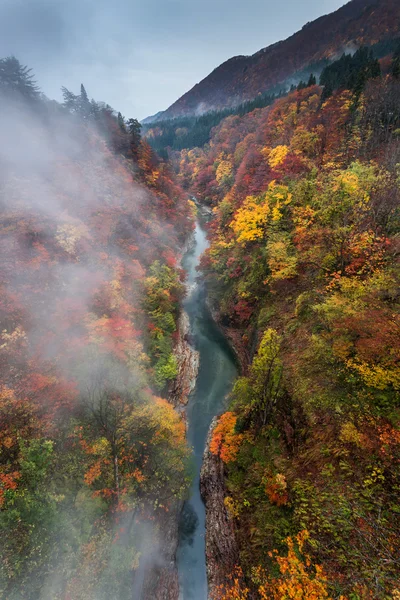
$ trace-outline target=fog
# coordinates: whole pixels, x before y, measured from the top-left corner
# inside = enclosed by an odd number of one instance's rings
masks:
[[[106,438],[110,420],[123,419],[131,403],[153,406],[145,372],[149,365],[134,329],[142,327],[131,315],[140,308],[143,297],[143,269],[137,258],[146,266],[160,256],[160,250],[177,244],[176,233],[155,211],[154,194],[136,181],[135,166],[109,149],[110,142],[96,127],[56,106],[25,102],[15,96],[11,101],[0,96],[0,236],[2,306],[0,317],[6,315],[0,335],[0,365],[3,384],[28,397],[49,422],[51,438],[52,418],[60,432],[58,443],[63,443],[63,414],[69,414],[98,429]],[[64,556],[49,556],[48,574],[40,584],[41,594],[28,597],[52,600],[63,597],[96,600],[115,597],[109,593],[119,569],[125,568],[120,577],[128,577],[126,596],[118,591],[118,600],[142,597],[137,591],[152,573],[165,567],[167,562],[160,549],[171,525],[168,521],[161,526],[145,502],[131,494],[132,503],[116,514],[111,529],[102,525],[100,539],[93,543],[103,563],[101,579],[109,587],[99,588],[95,573],[86,574],[77,564],[81,591],[77,595],[65,596],[66,575],[77,557],[70,551]],[[59,537],[60,546],[68,545],[64,538],[80,539],[79,527],[96,528],[103,501],[91,496],[89,489],[69,490],[61,480],[61,485],[70,500],[63,499],[52,530],[42,530],[43,539]],[[107,328],[108,316],[102,316],[102,294],[107,293],[114,313],[124,315],[124,310],[134,324],[131,332],[128,318],[119,327],[128,327],[120,337]],[[16,580],[4,593],[0,569],[0,596],[12,600],[25,600]],[[101,558],[109,546],[121,555],[120,566]],[[115,396],[128,399],[120,409],[109,405],[108,398]],[[38,584],[33,574],[21,573],[21,581],[28,577],[34,590]],[[60,473],[54,472],[52,483],[57,489]],[[20,559],[28,558],[22,549]],[[129,287],[122,283],[129,276]],[[140,419],[148,417],[139,411]],[[124,230],[124,238],[117,233]]]

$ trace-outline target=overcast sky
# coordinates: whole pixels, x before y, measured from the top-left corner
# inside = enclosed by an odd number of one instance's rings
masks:
[[[0,0],[0,57],[14,54],[22,62],[33,68],[42,90],[51,98],[61,99],[60,88],[63,84],[76,93],[82,81],[90,97],[107,102],[128,117],[143,118],[167,107],[222,62],[235,55],[250,54],[292,34],[308,22],[345,4],[344,0],[189,0]]]

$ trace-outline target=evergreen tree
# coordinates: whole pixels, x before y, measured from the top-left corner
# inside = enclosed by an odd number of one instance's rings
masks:
[[[326,99],[335,89],[348,89],[354,91],[357,97],[361,93],[368,79],[379,77],[381,73],[379,61],[375,58],[372,49],[365,47],[360,47],[353,56],[344,54],[339,60],[327,66],[323,71],[321,75],[320,82],[324,87],[323,99]]]
[[[88,98],[88,96],[85,88],[83,84],[81,84],[80,93],[78,104],[78,110],[81,115],[84,119],[88,119],[90,117],[91,113],[91,104]]]
[[[325,102],[326,100],[332,96],[334,89],[332,83],[329,81],[326,82],[328,83],[325,83],[321,97],[321,103]]]
[[[63,104],[70,112],[76,112],[78,108],[78,96],[77,96],[68,90],[64,85],[61,89],[64,101]]]
[[[130,118],[127,122],[128,130],[130,137],[130,144],[132,153],[135,159],[138,157],[138,152],[141,141],[141,125],[137,119]]]
[[[117,116],[118,124],[122,132],[125,133],[127,132],[124,118],[121,113],[122,112],[118,112],[118,118]]]
[[[393,55],[393,58],[391,68],[391,74],[396,78],[400,78],[400,41]]]
[[[316,85],[317,81],[316,82],[316,77],[311,72],[307,85],[307,87],[311,87],[315,85]]]
[[[0,59],[0,92],[7,94],[16,94],[28,100],[37,100],[40,95],[40,91],[31,73],[32,69],[22,65],[14,56]]]
[[[307,84],[303,81],[301,80],[298,85],[297,87],[297,91],[300,91],[306,88],[307,86]]]
[[[100,109],[98,105],[94,99],[92,99],[90,103],[91,107],[91,114],[93,118],[95,121],[99,120],[100,114]]]

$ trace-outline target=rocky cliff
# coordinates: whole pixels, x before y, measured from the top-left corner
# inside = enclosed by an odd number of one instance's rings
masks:
[[[217,597],[218,591],[228,580],[239,560],[237,543],[235,537],[234,524],[228,513],[224,503],[225,496],[224,469],[221,459],[210,452],[209,448],[213,432],[218,418],[214,418],[210,427],[202,465],[200,485],[201,494],[206,507],[206,546],[207,574],[210,597]]]

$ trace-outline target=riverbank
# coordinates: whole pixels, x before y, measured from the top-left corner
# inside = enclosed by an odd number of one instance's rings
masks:
[[[180,587],[180,599],[185,600],[207,600],[206,543],[206,513],[204,504],[200,494],[200,472],[209,428],[213,418],[225,410],[225,399],[237,374],[236,362],[232,351],[227,341],[214,321],[207,306],[205,289],[203,283],[199,281],[197,268],[201,256],[208,246],[206,231],[200,214],[196,224],[194,247],[188,251],[181,264],[188,273],[188,286],[189,292],[183,307],[189,318],[190,334],[190,344],[199,353],[200,361],[196,387],[190,398],[185,411],[187,416],[187,432],[188,442],[193,449],[193,467],[194,477],[189,500],[185,503],[180,522],[180,540],[177,557]]]
[[[215,416],[210,426],[204,452],[200,478],[200,492],[206,508],[206,561],[209,598],[218,599],[218,591],[226,584],[239,561],[238,547],[235,536],[234,524],[228,512],[224,502],[226,494],[224,475],[224,465],[220,457],[211,453],[209,448],[218,420]]]
[[[201,256],[208,246],[204,224],[210,217],[200,209],[193,237],[188,243],[182,258],[182,266],[188,274],[187,283],[188,292],[178,324],[178,338],[174,352],[178,365],[178,375],[169,390],[168,399],[186,422],[188,443],[193,447],[193,481],[189,500],[185,503],[176,503],[157,525],[159,532],[158,550],[159,560],[148,569],[144,579],[141,596],[142,600],[207,600],[209,594],[221,584],[237,562],[233,525],[224,505],[225,490],[222,464],[218,457],[211,455],[208,448],[212,429],[218,415],[226,408],[225,400],[238,373],[238,365],[242,369],[246,359],[238,349],[239,339],[235,342],[219,321],[218,313],[209,306],[204,284],[199,278],[197,269]],[[226,566],[221,569],[221,562]]]

